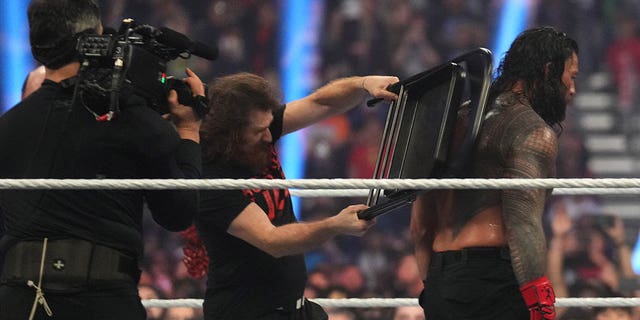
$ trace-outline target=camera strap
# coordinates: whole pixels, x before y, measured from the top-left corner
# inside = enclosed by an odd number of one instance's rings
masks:
[[[88,112],[92,114],[97,122],[108,122],[112,120],[115,116],[116,114],[115,110],[111,110],[110,106],[110,110],[106,113],[102,115],[99,115],[85,104],[84,101],[81,101],[82,105]],[[111,106],[113,103],[112,101]]]
[[[101,115],[95,112],[93,109],[89,108],[82,98],[82,91],[80,94],[81,100],[80,102],[87,111],[92,114],[97,122],[108,122],[114,119],[116,114],[119,110],[119,90],[113,89],[110,94],[109,108],[107,112]],[[115,67],[113,71],[112,78],[112,84],[116,84],[120,81],[120,75],[122,68]],[[85,65],[81,63],[81,68],[79,72],[79,79],[73,78],[72,86],[74,83],[77,89],[77,85],[81,84],[85,80],[80,76],[84,73]],[[119,88],[119,85],[114,86],[112,85],[112,88]]]
[[[27,286],[32,287],[36,290],[36,293],[32,307],[29,318],[31,320],[34,318],[35,312],[38,304],[42,305],[46,313],[49,317],[54,316],[44,296],[42,289],[42,280],[44,271],[44,267],[46,254],[48,240],[49,239],[45,237],[43,241],[42,254],[39,271],[38,278],[38,282],[37,286],[32,280],[27,280]]]

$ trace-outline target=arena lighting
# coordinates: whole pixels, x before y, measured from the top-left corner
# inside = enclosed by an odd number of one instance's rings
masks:
[[[28,26],[26,13],[27,11],[28,1],[14,0],[8,1],[0,1],[0,36],[3,40],[2,50],[0,48],[0,61],[2,61],[0,68],[0,75],[2,79],[1,95],[2,99],[0,106],[0,115],[21,100],[21,91],[23,82],[31,66],[31,56],[28,38]]]
[[[632,269],[636,275],[640,275],[640,233],[639,233],[633,248],[632,255],[631,259]]]
[[[491,49],[493,53],[493,58],[494,74],[498,67],[501,60],[513,41],[517,36],[520,33],[525,30],[528,24],[529,8],[530,5],[529,0],[506,0],[503,3],[500,13],[494,40],[494,47]]]
[[[291,101],[302,98],[310,93],[314,85],[318,38],[321,32],[321,19],[323,15],[324,0],[285,0],[281,7],[281,48],[280,67],[282,79],[282,85],[285,101]],[[304,178],[305,152],[305,136],[303,130],[284,136],[280,141],[280,158],[283,169],[287,178],[294,179]],[[297,196],[292,198],[295,215],[299,218],[300,208],[300,200]]]

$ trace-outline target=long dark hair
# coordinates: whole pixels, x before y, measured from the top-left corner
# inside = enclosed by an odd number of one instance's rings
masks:
[[[209,161],[221,158],[231,159],[244,142],[243,134],[249,123],[249,115],[252,110],[273,111],[280,105],[276,92],[268,82],[263,78],[254,74],[246,73],[239,73],[215,79],[210,85],[208,92],[210,100],[209,104],[210,110],[202,122],[201,133],[202,144],[205,160]]]
[[[491,87],[489,95],[489,103],[493,102],[499,94],[512,89],[519,80],[524,84],[523,93],[537,114],[552,127],[564,120],[566,105],[564,98],[564,86],[562,79],[566,60],[572,57],[573,53],[578,54],[578,44],[564,33],[558,31],[552,27],[539,27],[526,30],[516,38],[500,63],[497,71],[498,75]],[[548,75],[546,73],[546,67],[549,63]]]

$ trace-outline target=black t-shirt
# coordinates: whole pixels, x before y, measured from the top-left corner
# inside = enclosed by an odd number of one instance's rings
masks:
[[[144,100],[134,96],[121,103],[121,110],[112,122],[97,122],[92,114],[79,103],[71,107],[73,88],[47,80],[39,89],[0,118],[0,178],[57,178],[86,179],[201,178],[201,156],[199,144],[189,140],[182,140],[171,124],[146,105]],[[5,227],[2,243],[5,249],[17,240],[32,240],[70,238],[80,238],[121,250],[137,258],[143,253],[141,231],[143,204],[145,200],[156,222],[173,232],[189,227],[198,209],[198,192],[194,190],[175,191],[111,190],[44,190],[30,191],[8,190],[0,192],[0,211],[3,215]]]
[[[200,213],[196,216],[196,228],[206,247],[210,259],[208,271],[207,290],[204,308],[207,319],[252,319],[259,315],[283,306],[288,306],[302,296],[306,282],[306,270],[303,254],[276,258],[242,240],[227,233],[228,228],[232,221],[252,202],[261,207],[275,226],[296,222],[291,203],[289,191],[285,189],[269,190],[205,190],[201,191]],[[209,178],[222,178],[245,179],[251,178],[268,179],[284,179],[284,175],[274,148],[272,164],[257,175],[252,174],[250,170],[225,162],[204,163],[204,177]],[[274,142],[281,136],[284,107],[274,112],[274,119],[270,127]]]

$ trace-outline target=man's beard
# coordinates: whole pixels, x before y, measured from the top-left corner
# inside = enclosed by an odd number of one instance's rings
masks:
[[[566,107],[568,102],[566,99],[566,92],[567,90],[562,81],[554,80],[556,81],[546,81],[536,88],[529,98],[530,103],[536,112],[542,117],[544,121],[551,125],[557,124],[561,122],[565,119]]]
[[[271,143],[261,142],[253,146],[245,145],[240,147],[232,158],[239,164],[252,170],[253,173],[260,173],[263,169],[271,164],[273,156],[272,147]]]

